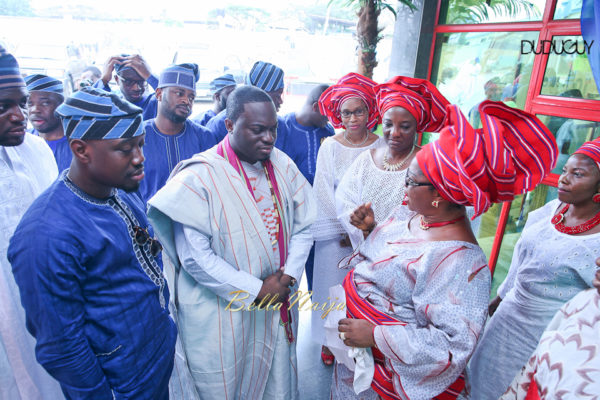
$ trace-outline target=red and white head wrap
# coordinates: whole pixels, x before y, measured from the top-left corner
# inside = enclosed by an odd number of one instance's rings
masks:
[[[416,157],[421,169],[443,198],[456,204],[471,205],[476,209],[474,217],[485,213],[492,203],[512,200],[514,196],[533,189],[555,167],[558,151],[554,136],[550,132],[535,116],[520,110],[512,108],[500,102],[484,101],[479,105],[483,128],[474,130],[456,105],[447,106],[448,117],[437,141],[427,144],[417,153]]]
[[[336,84],[331,86],[322,93],[319,100],[319,108],[322,115],[327,116],[332,125],[336,128],[343,128],[340,112],[342,104],[347,100],[351,98],[360,98],[365,104],[368,111],[367,128],[371,129],[380,122],[380,116],[376,104],[374,88],[377,83],[368,78],[356,73],[349,73],[338,80]]]
[[[584,143],[580,148],[576,150],[573,154],[582,154],[587,156],[593,160],[600,170],[600,138],[595,139],[595,140]]]
[[[450,104],[447,100],[432,83],[426,80],[400,76],[391,79],[387,82],[376,86],[375,89],[377,104],[382,118],[386,111],[393,107],[401,107],[407,110],[417,121],[417,132],[435,132],[440,129],[446,116],[446,106]]]

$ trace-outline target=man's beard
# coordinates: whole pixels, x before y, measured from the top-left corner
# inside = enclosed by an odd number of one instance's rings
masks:
[[[60,120],[56,120],[54,125],[48,125],[48,127],[47,128],[37,129],[36,130],[41,133],[43,133],[45,134],[53,131],[59,127],[61,123]]]
[[[219,109],[221,110],[225,110],[226,108],[226,98],[222,97],[221,97],[219,101]]]
[[[167,114],[167,118],[174,123],[179,124],[183,123],[187,120],[188,116],[184,117],[181,116],[177,114],[173,111],[174,112],[168,112]]]

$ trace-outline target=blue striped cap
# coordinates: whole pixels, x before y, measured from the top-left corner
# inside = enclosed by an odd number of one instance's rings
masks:
[[[232,74],[225,74],[215,79],[210,82],[210,90],[213,94],[214,93],[218,92],[226,87],[231,86],[236,86],[236,82]]]
[[[91,87],[84,87],[65,100],[55,111],[61,117],[65,135],[70,139],[94,140],[128,138],[139,136],[144,133],[142,122],[142,109],[133,105],[115,94]]]
[[[129,66],[125,66],[124,64],[119,63],[115,63],[114,68],[114,69],[117,74],[121,72],[122,71],[129,69],[133,69],[133,68]],[[118,56],[125,58],[131,56],[128,54],[121,54]]]
[[[261,61],[257,61],[252,68],[247,77],[247,83],[258,88],[262,89],[267,92],[273,92],[283,88],[284,86],[284,73],[282,69],[270,63]]]
[[[1,44],[0,46],[0,90],[5,89],[25,87],[25,82],[22,76],[20,71],[19,66],[15,58],[9,53],[6,50]]]
[[[162,71],[159,78],[158,88],[169,87],[181,87],[196,91],[196,83],[199,78],[199,74],[198,65],[194,63],[186,63],[171,66]]]
[[[62,81],[52,77],[45,75],[39,74],[30,75],[25,77],[25,81],[28,92],[37,91],[50,92],[58,94],[64,98],[63,91],[63,85]]]

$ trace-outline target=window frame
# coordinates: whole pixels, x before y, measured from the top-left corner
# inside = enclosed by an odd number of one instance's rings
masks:
[[[573,19],[553,20],[553,18],[558,0],[547,0],[545,6],[541,21],[511,22],[471,24],[439,24],[440,14],[443,0],[437,0],[437,7],[428,64],[427,79],[431,80],[433,65],[438,34],[469,32],[508,32],[535,31],[539,32],[536,44],[543,40],[550,40],[555,36],[581,36],[580,19]],[[535,115],[541,114],[566,118],[600,121],[600,100],[563,97],[540,94],[549,56],[548,54],[535,54],[524,110]],[[512,202],[505,202],[502,206],[494,239],[489,259],[489,266],[493,274],[499,256]],[[553,173],[543,179],[542,183],[556,188],[559,176]]]

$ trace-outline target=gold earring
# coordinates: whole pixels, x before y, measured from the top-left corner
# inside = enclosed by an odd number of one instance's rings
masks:
[[[431,201],[433,202],[431,203],[433,207],[438,208],[439,206],[439,201],[437,200],[433,200],[435,201]]]

